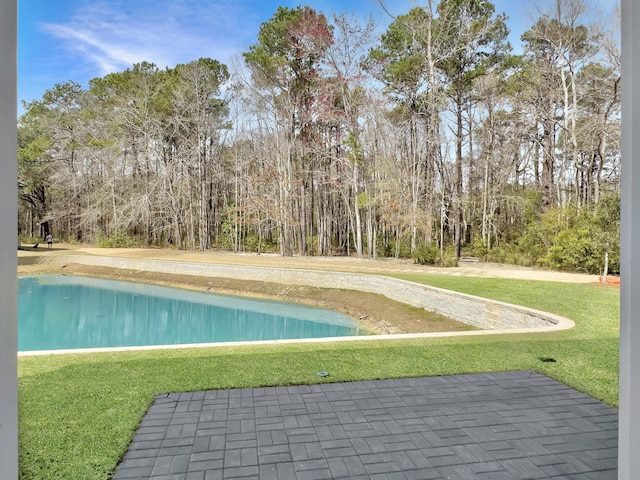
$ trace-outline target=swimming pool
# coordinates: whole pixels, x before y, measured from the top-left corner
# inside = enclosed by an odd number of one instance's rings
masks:
[[[40,275],[19,277],[18,302],[18,352],[49,350],[102,348],[192,344],[349,336],[370,334],[351,317],[331,310],[287,303],[184,290],[154,285],[69,275]]]

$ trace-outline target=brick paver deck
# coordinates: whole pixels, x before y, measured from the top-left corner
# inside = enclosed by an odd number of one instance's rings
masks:
[[[485,479],[489,480],[560,479],[607,480],[617,477],[617,410],[540,374],[528,372],[501,373],[321,384],[317,385],[207,391],[158,395],[146,415],[124,459],[115,473],[114,479],[194,480],[235,479],[285,480],[360,479],[400,480],[413,479]]]

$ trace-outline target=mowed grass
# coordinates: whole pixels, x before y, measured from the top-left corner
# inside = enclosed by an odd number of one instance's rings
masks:
[[[536,370],[616,407],[618,399],[618,290],[585,285],[447,276],[404,275],[400,278],[544,310],[571,318],[576,322],[576,329],[552,333],[383,341],[372,341],[152,351],[34,357],[20,357],[19,364],[20,479],[108,479],[126,450],[138,424],[157,393],[200,390],[351,381],[373,379],[519,370]],[[323,379],[315,374],[326,370],[330,375]]]

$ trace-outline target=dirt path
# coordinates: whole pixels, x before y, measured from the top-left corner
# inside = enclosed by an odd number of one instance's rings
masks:
[[[412,260],[387,258],[381,259],[364,259],[352,257],[284,257],[272,254],[254,254],[213,251],[205,252],[182,251],[169,249],[141,249],[137,248],[109,249],[91,247],[64,245],[56,245],[55,249],[48,251],[42,248],[19,251],[18,256],[27,256],[80,254],[183,261],[271,267],[370,273],[415,273],[498,278],[506,278],[581,283],[593,283],[598,281],[598,276],[592,275],[560,272],[492,263],[478,262],[460,262],[460,266],[452,268],[431,267],[414,264]]]

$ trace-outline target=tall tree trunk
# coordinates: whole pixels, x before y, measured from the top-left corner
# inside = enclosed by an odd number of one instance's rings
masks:
[[[436,86],[435,61],[433,57],[433,27],[432,0],[428,0],[428,5],[427,44],[426,48],[428,72],[427,80],[430,90],[430,100],[428,106],[427,155],[425,169],[425,213],[426,217],[425,226],[425,241],[430,245],[432,241],[433,231],[433,226],[435,219],[435,204],[434,200],[435,192],[435,171],[436,157],[439,150],[438,113],[436,103],[436,95],[437,91]]]
[[[604,169],[605,160],[607,145],[607,140],[606,135],[602,134],[599,141],[598,146],[598,153],[599,161],[596,174],[594,196],[594,203],[598,205],[600,198],[600,191],[602,174]]]
[[[201,251],[205,251],[209,248],[208,235],[208,214],[207,209],[208,201],[207,196],[208,192],[207,183],[207,164],[206,160],[207,154],[206,149],[206,145],[201,145],[199,149],[199,175],[198,210],[199,216],[198,223],[199,227],[198,231],[199,249]],[[206,143],[202,139],[199,143]]]
[[[354,226],[355,230],[356,252],[358,257],[362,257],[363,255],[362,227],[361,217],[360,210],[358,203],[358,195],[356,194],[354,201],[355,206],[354,211],[354,216],[355,224]]]
[[[456,114],[457,122],[456,152],[455,171],[454,226],[454,249],[456,258],[460,258],[461,254],[462,238],[463,208],[462,210],[463,181],[462,166],[463,159],[462,150],[463,128],[463,105],[461,95],[458,95],[457,100]]]
[[[411,181],[411,215],[410,220],[411,236],[410,243],[411,253],[415,253],[417,246],[417,235],[418,205],[420,197],[420,184],[422,179],[421,170],[421,166],[418,157],[418,147],[416,111],[416,106],[414,105],[411,112],[410,139],[410,150],[409,154]]]
[[[557,182],[558,196],[562,207],[566,207],[568,200],[566,192],[567,188],[567,181],[566,177],[567,165],[567,152],[569,143],[567,140],[567,130],[569,127],[569,89],[564,68],[560,69],[563,94],[563,122],[565,130],[565,134],[562,137],[562,147],[563,155],[560,164],[560,171],[559,178]],[[577,164],[577,159],[572,158],[572,163]],[[578,194],[578,190],[576,187],[576,197]]]
[[[488,207],[489,185],[489,156],[487,156],[485,160],[484,175],[484,183],[482,195],[482,237],[484,245],[490,250],[490,243],[489,220]]]
[[[554,140],[553,101],[551,100],[547,106],[547,117],[543,122],[543,128],[542,147],[543,153],[541,182],[542,196],[542,210],[547,212],[555,202],[554,201]]]

